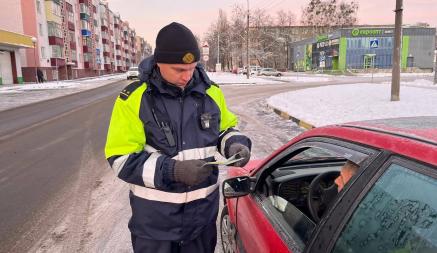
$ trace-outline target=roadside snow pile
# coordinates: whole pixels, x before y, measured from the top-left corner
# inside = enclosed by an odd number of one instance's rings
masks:
[[[52,89],[69,88],[73,88],[78,85],[79,85],[79,83],[69,82],[45,82],[47,83],[33,84],[29,84],[17,85],[6,87],[1,87],[0,89],[0,93],[15,93],[27,91],[38,90],[48,90]]]
[[[88,89],[105,85],[110,83],[114,81],[121,80],[126,78],[126,74],[119,74],[115,75],[110,75],[92,78],[87,78],[71,80],[55,82],[55,81],[40,83],[23,84],[13,85],[7,85],[3,87],[0,87],[0,94],[13,93],[18,93],[28,91],[52,90],[57,89],[77,89],[81,90]]]
[[[280,83],[282,82],[278,81],[270,79],[267,79],[251,76],[248,80],[246,76],[247,75],[235,74],[227,72],[208,72],[207,74],[212,81],[220,85],[225,84],[241,84],[245,85],[260,84],[267,84]]]
[[[434,72],[428,72],[426,73],[400,73],[401,77],[422,76],[424,77],[429,76],[434,76]],[[373,76],[376,77],[388,77],[392,76],[392,73],[390,72],[386,72],[388,73],[373,73]],[[356,73],[355,76],[367,77],[371,77],[372,75],[372,73]]]
[[[433,81],[424,79],[419,79],[409,82],[402,82],[401,85],[417,87],[433,87],[437,89],[437,85],[434,84]]]
[[[327,82],[332,80],[330,78],[317,76],[318,75],[311,76],[305,75],[307,76],[301,76],[297,75],[295,76],[289,76],[275,77],[274,79],[286,81],[297,82],[305,82],[303,83],[310,82]]]
[[[374,119],[404,117],[417,116],[437,116],[437,91],[422,88],[403,86],[400,93],[400,101],[396,102],[390,102],[391,86],[388,84],[378,84],[362,83],[360,84],[354,84],[327,86],[307,89],[284,93],[273,96],[268,99],[268,104],[273,107],[285,112],[294,117],[316,126],[320,126],[340,123]]]

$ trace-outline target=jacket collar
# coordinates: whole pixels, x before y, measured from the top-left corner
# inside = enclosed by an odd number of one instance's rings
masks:
[[[208,77],[201,64],[197,65],[193,74],[193,76],[189,83],[183,90],[164,80],[159,71],[159,69],[152,55],[142,61],[139,65],[139,77],[141,82],[146,82],[148,85],[148,91],[153,90],[162,94],[167,94],[171,96],[177,96],[188,95],[192,93],[197,93],[203,96],[206,94],[206,90],[210,87],[211,81]]]

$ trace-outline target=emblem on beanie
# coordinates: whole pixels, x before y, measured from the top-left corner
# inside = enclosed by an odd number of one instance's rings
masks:
[[[184,63],[189,64],[194,62],[195,56],[191,53],[187,53],[183,56],[182,60]]]

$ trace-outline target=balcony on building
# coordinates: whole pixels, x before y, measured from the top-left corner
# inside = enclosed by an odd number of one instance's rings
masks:
[[[82,20],[89,21],[90,16],[88,15],[90,14],[84,13],[80,13],[80,19]]]
[[[91,0],[79,0],[79,3],[82,4],[82,3],[88,5],[90,4]]]
[[[67,25],[69,30],[71,31],[75,31],[75,26],[73,22],[68,21],[68,25]]]
[[[65,59],[61,58],[50,58],[50,62],[52,67],[61,67],[66,65],[66,63]]]
[[[91,34],[92,34],[90,30],[85,29],[81,29],[81,35],[87,37],[91,36]]]
[[[109,36],[107,32],[102,32],[101,35],[102,39],[102,43],[104,44],[108,44],[110,43],[109,38]]]
[[[61,37],[57,37],[61,35],[56,35],[54,36],[48,36],[49,41],[49,45],[56,45],[63,46],[64,44],[64,39]]]
[[[70,49],[72,50],[76,50],[77,46],[75,41],[70,41]]]
[[[92,40],[89,38],[86,37],[82,39],[83,51],[83,53],[90,53],[92,50]]]
[[[107,31],[108,29],[108,21],[106,19],[102,18],[101,21],[101,30],[103,31]]]

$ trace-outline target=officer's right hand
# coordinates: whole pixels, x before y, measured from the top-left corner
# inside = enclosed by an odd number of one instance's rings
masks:
[[[183,183],[187,185],[192,186],[196,185],[204,181],[211,175],[213,171],[213,167],[209,165],[204,165],[207,163],[202,160],[190,160],[180,161],[176,160],[174,167],[174,180],[177,182]]]

